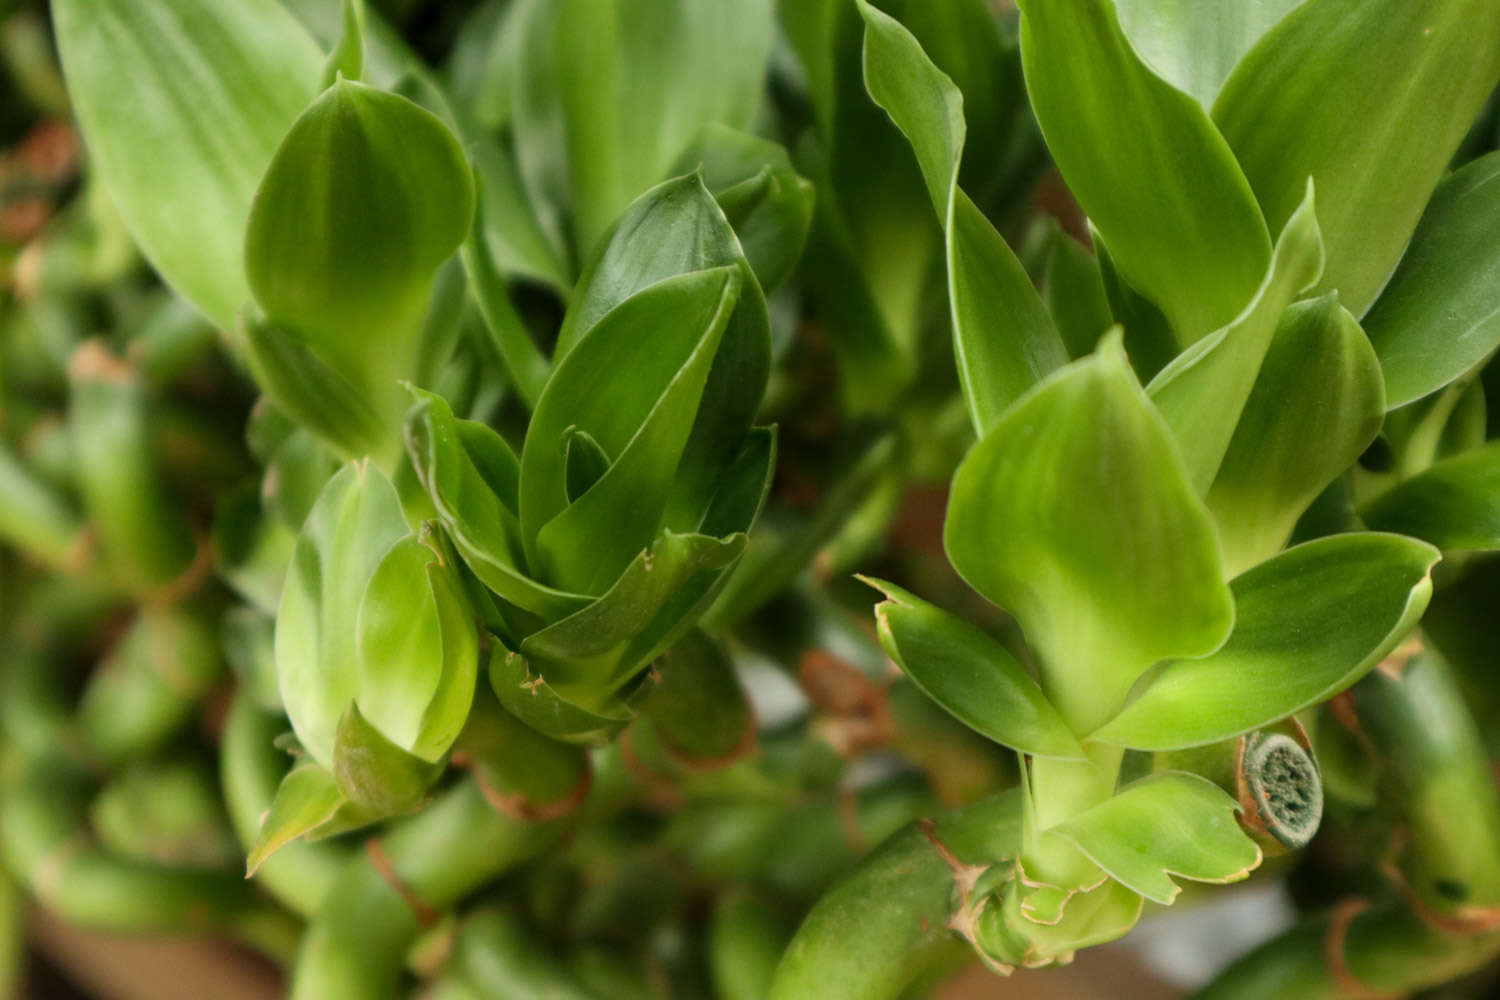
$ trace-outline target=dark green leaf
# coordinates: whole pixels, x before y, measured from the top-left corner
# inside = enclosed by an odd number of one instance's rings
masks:
[[[411,810],[420,803],[435,780],[441,775],[445,762],[430,762],[409,753],[389,740],[365,719],[352,701],[338,724],[334,742],[332,771],[339,787],[349,801],[375,818],[394,815]]]
[[[1070,357],[1077,358],[1093,352],[1100,338],[1115,324],[1099,263],[1094,256],[1054,222],[1041,284],[1047,308],[1057,326]],[[1127,327],[1126,333],[1128,353],[1130,332]]]
[[[1444,550],[1500,550],[1500,442],[1494,442],[1439,462],[1418,475],[1403,482],[1361,507],[1361,519],[1373,529],[1398,532],[1419,537]]]
[[[1365,326],[1384,370],[1388,406],[1395,408],[1440,389],[1479,365],[1500,343],[1500,245],[1493,236],[1500,227],[1500,155],[1497,151],[1452,174],[1438,186],[1397,269],[1366,318]]]

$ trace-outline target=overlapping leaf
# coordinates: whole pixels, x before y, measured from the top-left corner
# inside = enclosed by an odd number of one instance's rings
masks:
[[[1211,743],[1269,724],[1343,690],[1376,665],[1416,623],[1433,591],[1429,574],[1440,554],[1428,544],[1398,535],[1351,532],[1301,544],[1235,578],[1232,585],[1235,601],[1235,628],[1223,646],[1205,658],[1165,663],[1143,679],[1134,698],[1118,715],[1092,735],[1091,739],[1142,749],[1169,749]]]
[[[1372,528],[1412,535],[1423,539],[1444,550],[1500,550],[1500,443],[1490,443],[1441,461],[1416,476],[1401,483],[1361,507],[1359,516]]]

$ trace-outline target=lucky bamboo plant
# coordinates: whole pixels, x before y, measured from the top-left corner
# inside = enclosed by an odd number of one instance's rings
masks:
[[[1283,875],[1305,913],[1201,987],[1204,998],[1394,996],[1449,982],[1480,996],[1500,954],[1500,699],[1491,618],[1500,575],[1500,454],[1488,437],[1500,332],[1499,10],[1491,0],[1018,0],[54,0],[0,4],[0,61],[16,88],[0,185],[0,305],[0,998],[18,991],[24,896],[82,928],[228,935],[282,965],[290,997],[873,999],[922,995],[975,959],[1000,973],[1065,964],[1167,906],[1209,906],[1235,890],[1185,887]]]

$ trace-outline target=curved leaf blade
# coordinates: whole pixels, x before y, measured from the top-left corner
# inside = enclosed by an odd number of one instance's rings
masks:
[[[1263,37],[1235,69],[1216,101],[1212,113],[1250,182],[1271,227],[1278,227],[1295,212],[1307,177],[1313,177],[1319,192],[1318,219],[1327,245],[1328,265],[1319,288],[1337,290],[1350,312],[1362,316],[1390,276],[1448,162],[1500,77],[1500,6],[1489,0],[1436,0],[1427,4],[1402,0],[1307,0]],[[1402,81],[1397,94],[1388,87],[1391,80]]]
[[[1353,533],[1326,537],[1296,546],[1234,579],[1236,629],[1220,649],[1205,658],[1165,663],[1141,683],[1137,697],[1089,739],[1144,750],[1175,749],[1220,741],[1276,721],[1347,688],[1377,664],[1416,623],[1432,594],[1431,569],[1441,556],[1426,542],[1391,534]]]
[[[1411,534],[1445,550],[1500,550],[1500,442],[1493,442],[1437,463],[1415,477],[1404,481],[1360,508],[1360,517],[1373,529]]]
[[[978,733],[1002,744],[1030,754],[1083,759],[1083,749],[1036,683],[1005,647],[972,625],[885,581],[861,577],[863,581],[886,594],[886,600],[876,606],[877,629],[883,648],[919,688],[951,714]]]
[[[1255,293],[1271,257],[1271,238],[1248,181],[1207,113],[1192,98],[1154,74],[1140,59],[1119,26],[1113,0],[1021,0],[1021,43],[1027,85],[1041,130],[1069,187],[1102,235],[1121,274],[1166,313],[1180,344],[1188,344],[1233,320]]]
[[[1211,108],[1219,91],[1239,61],[1269,29],[1304,0],[1116,0],[1121,25],[1144,61],[1170,83],[1193,96],[1206,108]]]
[[[1087,732],[1116,712],[1139,673],[1163,657],[1206,655],[1229,634],[1234,612],[1209,514],[1191,487],[1166,427],[1131,374],[1117,335],[1110,336],[1095,354],[1061,369],[1016,404],[970,452],[955,475],[945,526],[945,546],[951,563],[975,589],[1017,617],[1040,660],[1042,688],[1074,730]]]

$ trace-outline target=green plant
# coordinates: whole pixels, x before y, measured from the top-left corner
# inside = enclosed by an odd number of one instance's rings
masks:
[[[22,190],[56,220],[0,246],[8,286],[0,348],[0,622],[0,996],[14,978],[15,886],[80,926],[229,934],[284,963],[294,998],[513,995],[872,999],[920,994],[975,956],[999,972],[1051,965],[1121,936],[1192,882],[1237,883],[1275,856],[1309,913],[1204,988],[1207,997],[1407,992],[1472,974],[1500,954],[1500,806],[1490,768],[1499,709],[1488,621],[1500,563],[1500,459],[1486,427],[1495,348],[1500,10],[1490,0],[1020,1],[1016,12],[978,0],[498,0],[469,4],[294,0],[51,0],[61,70],[36,52],[37,10],[20,3],[0,51],[31,119],[72,112],[88,151],[81,182],[27,176]]]

